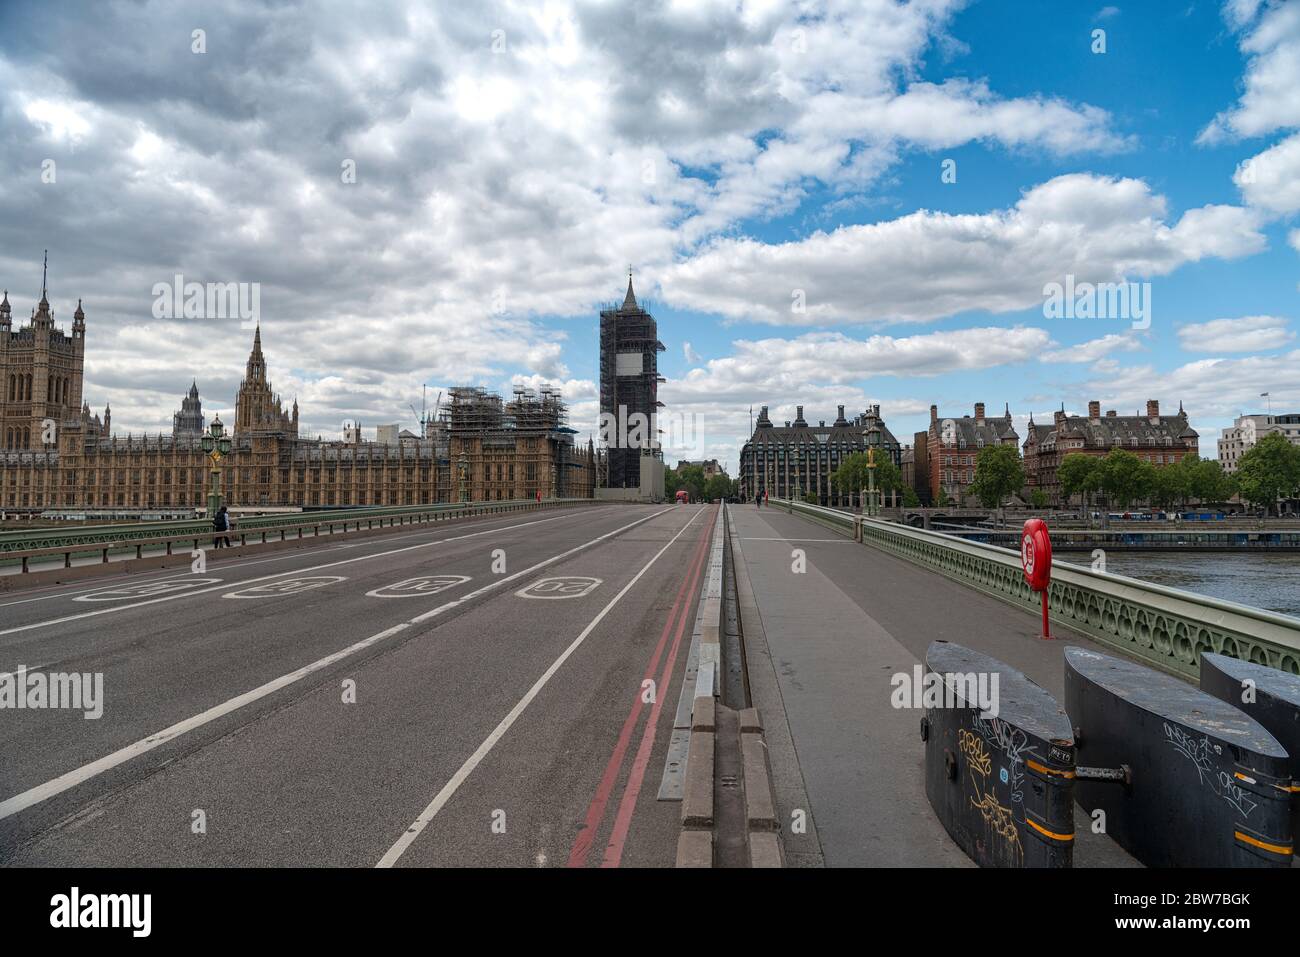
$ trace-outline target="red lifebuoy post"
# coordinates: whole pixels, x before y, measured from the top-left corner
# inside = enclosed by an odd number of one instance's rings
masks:
[[[1048,611],[1048,588],[1050,584],[1052,557],[1050,537],[1047,525],[1043,520],[1035,518],[1026,521],[1022,532],[1021,543],[1022,567],[1025,579],[1032,589],[1040,593],[1042,606],[1042,638],[1050,639],[1050,633]]]

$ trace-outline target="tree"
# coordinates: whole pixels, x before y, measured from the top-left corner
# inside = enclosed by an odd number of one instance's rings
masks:
[[[948,493],[946,488],[941,487],[935,502],[936,507],[947,507],[951,505],[952,501]]]
[[[1082,494],[1086,496],[1097,490],[1098,468],[1101,460],[1097,457],[1075,452],[1066,455],[1057,469],[1057,476],[1067,501],[1075,494]]]
[[[1036,509],[1045,509],[1048,504],[1048,495],[1042,488],[1034,488],[1030,493],[1030,503]]]
[[[1019,453],[1013,445],[995,445],[982,448],[977,455],[975,476],[970,489],[987,509],[998,507],[1007,496],[1019,492],[1025,484],[1025,473]]]
[[[905,486],[903,490],[903,507],[912,508],[920,506],[920,499],[915,489],[910,486]]]
[[[1192,471],[1190,466],[1179,462],[1156,469],[1152,478],[1150,495],[1152,503],[1162,508],[1170,508],[1185,502],[1191,493]]]
[[[665,490],[670,498],[679,490],[686,490],[692,501],[698,501],[704,498],[706,482],[702,466],[683,463],[675,470],[665,466]]]
[[[1294,496],[1300,488],[1300,449],[1293,445],[1282,435],[1274,433],[1264,437],[1242,455],[1238,467],[1238,483],[1242,496],[1253,504],[1261,506],[1270,511],[1275,507],[1279,499]]]
[[[1236,483],[1233,477],[1224,473],[1221,464],[1216,460],[1189,456],[1184,458],[1177,464],[1186,470],[1188,475],[1188,498],[1204,503],[1215,503],[1227,501],[1236,491]]]
[[[843,460],[831,477],[835,486],[841,493],[852,495],[858,493],[867,486],[867,457],[865,453],[853,453]]]
[[[711,477],[705,482],[703,490],[703,498],[708,501],[723,500],[737,495],[737,483],[726,475],[719,473]]]
[[[1155,480],[1155,467],[1123,448],[1113,448],[1101,461],[1098,467],[1097,482],[1106,495],[1110,504],[1127,508],[1132,502],[1150,497]]]
[[[842,461],[831,477],[837,488],[846,493],[860,493],[869,487],[869,456],[860,452],[852,454]],[[902,487],[901,472],[888,455],[883,453],[875,455],[875,487],[880,496],[882,503],[885,495]]]

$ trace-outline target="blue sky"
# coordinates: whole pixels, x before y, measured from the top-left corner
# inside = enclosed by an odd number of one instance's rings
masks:
[[[163,430],[193,377],[210,412],[230,410],[251,334],[226,318],[159,319],[150,290],[181,272],[188,280],[260,283],[264,337],[272,378],[287,398],[298,396],[307,430],[334,437],[343,421],[410,423],[409,405],[455,384],[559,383],[583,433],[595,427],[597,308],[622,296],[628,263],[660,323],[669,460],[718,456],[734,468],[753,405],[790,419],[799,403],[812,421],[877,403],[900,438],[924,427],[931,402],[958,416],[978,401],[1024,418],[1098,401],[1128,413],[1157,398],[1169,412],[1183,401],[1209,455],[1219,428],[1272,393],[1274,410],[1300,411],[1294,326],[1300,243],[1300,10],[1295,2],[1244,0],[1095,4],[1006,0],[878,0],[732,3],[492,2],[476,5],[335,2],[306,9],[220,0],[208,3],[6,4],[0,16],[0,67],[13,81],[0,96],[0,280],[23,318],[39,293],[40,250],[51,249],[52,302],[64,320],[83,296],[89,323],[86,395],[96,410],[110,400],[120,429]],[[1150,282],[1151,328],[1135,331],[1125,319],[1047,319],[1042,288],[1069,275],[1081,282]],[[955,162],[956,182],[941,180],[944,161]],[[1093,52],[1095,29],[1105,30],[1105,53]],[[350,184],[338,172],[349,161],[359,173]]]

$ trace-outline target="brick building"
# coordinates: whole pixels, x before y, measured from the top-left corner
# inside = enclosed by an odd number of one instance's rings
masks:
[[[963,504],[974,480],[978,452],[985,447],[999,445],[1019,446],[1019,436],[1013,426],[1008,405],[1002,417],[986,417],[984,402],[974,403],[974,414],[958,417],[940,417],[936,404],[930,406],[930,422],[924,443],[917,441],[917,447],[923,444],[927,463],[930,503],[938,503],[942,491],[953,504]]]
[[[1044,490],[1052,502],[1060,504],[1062,497],[1057,471],[1066,454],[1078,453],[1101,457],[1116,448],[1122,448],[1157,467],[1175,463],[1188,455],[1198,455],[1199,434],[1190,426],[1181,402],[1177,415],[1161,416],[1158,400],[1148,400],[1146,415],[1120,416],[1112,409],[1102,415],[1099,401],[1089,401],[1087,416],[1068,415],[1063,408],[1056,412],[1052,424],[1034,424],[1032,415],[1023,449],[1027,486]]]

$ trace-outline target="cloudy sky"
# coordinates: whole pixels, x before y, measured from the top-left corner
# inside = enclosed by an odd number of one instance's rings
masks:
[[[596,425],[597,309],[623,295],[628,267],[659,320],[670,445],[665,458],[716,456],[735,468],[752,405],[789,419],[799,403],[813,421],[877,403],[900,438],[924,426],[931,402],[958,416],[978,400],[1024,419],[1098,400],[1127,414],[1155,397],[1169,410],[1183,401],[1212,456],[1217,430],[1271,391],[1274,410],[1300,411],[1300,346],[1295,335],[1300,249],[1300,2],[1187,0],[1111,5],[1010,0],[680,2],[272,3],[258,1],[5,3],[0,15],[0,279],[21,322],[39,299],[42,250],[50,249],[50,299],[62,325],[82,298],[88,319],[86,396],[97,411],[111,400],[116,430],[162,430],[194,377],[209,411],[229,418],[252,334],[238,318],[157,318],[156,285],[184,281],[259,284],[264,343],[275,387],[300,403],[306,431],[336,437],[343,420],[414,425],[410,406],[454,384],[560,384],[584,433]],[[1149,329],[1122,318],[1049,318],[1044,285],[1073,281],[1150,283]]]

